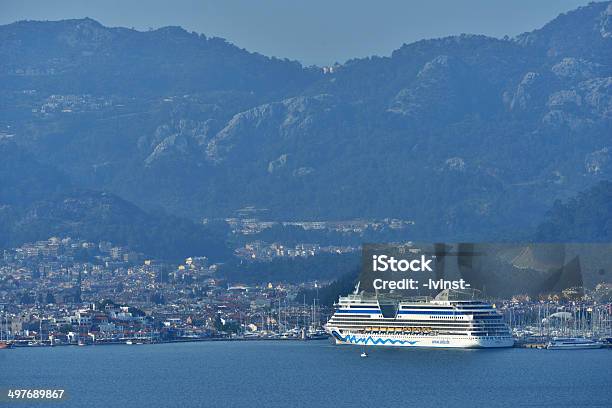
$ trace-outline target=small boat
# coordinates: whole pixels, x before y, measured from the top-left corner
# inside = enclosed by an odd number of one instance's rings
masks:
[[[130,340],[128,340],[124,343],[127,345],[131,345],[134,343]]]
[[[581,349],[596,349],[600,348],[604,345],[597,341],[580,337],[578,338],[554,338],[547,344],[546,348],[550,350]]]
[[[312,330],[312,329],[307,332],[306,337],[309,340],[321,340],[328,339],[329,337],[328,333],[324,330],[320,329]]]
[[[365,351],[361,353],[360,357],[364,358],[368,357],[368,355]]]
[[[12,348],[12,344],[7,342],[1,341],[0,342],[0,349],[8,349]]]

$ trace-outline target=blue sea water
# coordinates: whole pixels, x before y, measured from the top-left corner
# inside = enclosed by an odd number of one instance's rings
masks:
[[[38,403],[26,402],[3,402],[5,406],[87,407],[91,408],[106,407],[316,407],[471,407],[612,407],[612,349],[560,351],[523,349],[467,350],[368,348],[369,358],[360,358],[361,348],[354,346],[335,346],[325,341],[255,341],[251,342],[209,342],[176,344],[33,348],[0,350],[0,388],[63,388],[69,397],[64,401]]]

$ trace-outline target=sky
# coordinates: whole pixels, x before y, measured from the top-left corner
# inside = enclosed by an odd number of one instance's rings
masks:
[[[222,37],[242,48],[267,55],[297,60],[306,65],[330,65],[336,62],[343,63],[348,59],[375,55],[386,56],[403,44],[420,40],[464,33],[481,34],[497,37],[512,36],[541,27],[559,14],[587,4],[587,0],[376,0],[307,0],[303,1],[283,0],[97,0],[0,0],[0,25],[20,20],[54,20],[89,17],[107,26],[121,26],[144,30],[173,25],[210,36]]]

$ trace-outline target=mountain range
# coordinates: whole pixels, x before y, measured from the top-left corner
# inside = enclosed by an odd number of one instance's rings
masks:
[[[132,250],[163,259],[174,260],[194,254],[206,254],[214,260],[226,259],[232,254],[225,243],[225,235],[220,227],[210,228],[186,219],[162,213],[151,214],[111,193],[88,190],[74,185],[66,176],[51,166],[40,163],[28,153],[11,141],[0,140],[0,180],[0,248],[10,248],[26,242],[45,240],[52,236],[69,236],[89,239],[95,242],[107,241],[128,246]]]
[[[16,235],[25,224],[42,233],[87,224],[106,210],[117,216],[117,226],[141,213],[144,225],[162,224],[158,234],[175,231],[167,217],[175,217],[197,236],[202,218],[225,218],[250,205],[270,220],[332,220],[391,217],[416,221],[408,239],[463,240],[493,240],[521,238],[534,232],[556,200],[566,200],[612,176],[612,2],[593,3],[561,15],[541,28],[515,37],[499,39],[478,35],[460,35],[405,44],[388,56],[356,59],[331,67],[305,67],[294,61],[267,57],[241,49],[223,40],[171,27],[148,31],[106,27],[91,19],[52,21],[22,21],[0,27],[0,140],[3,157],[16,157],[14,165],[4,164],[0,200],[6,242],[14,243],[31,235]],[[53,227],[34,227],[31,213],[52,221]],[[85,210],[66,212],[68,192]],[[103,236],[99,227],[91,224],[88,235]]]

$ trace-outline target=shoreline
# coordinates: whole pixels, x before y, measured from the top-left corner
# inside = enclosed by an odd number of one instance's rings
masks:
[[[85,344],[69,343],[49,344],[48,341],[35,344],[21,344],[18,342],[13,343],[6,349],[17,348],[41,348],[64,347],[68,346],[85,347],[95,346],[138,345],[138,346],[145,345],[167,344],[180,343],[205,342],[218,342],[223,341],[227,342],[244,341],[301,341],[303,342],[328,340],[330,337],[305,339],[297,338],[220,338],[206,338],[184,339],[157,341],[152,342],[148,339],[133,338],[131,339],[128,338],[117,341],[99,341]],[[130,341],[133,343],[126,343]]]

